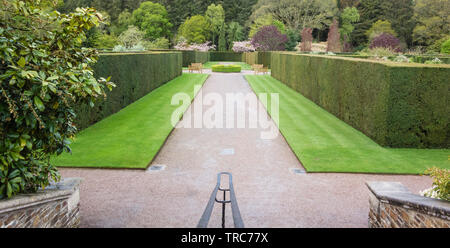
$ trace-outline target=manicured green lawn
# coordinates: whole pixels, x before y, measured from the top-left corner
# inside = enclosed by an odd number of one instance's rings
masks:
[[[343,172],[366,173],[409,174],[421,174],[426,168],[434,166],[450,169],[450,163],[449,159],[450,149],[399,149],[383,148],[362,133],[348,125],[303,96],[270,76],[264,75],[247,75],[246,78],[256,93],[279,93],[280,105],[280,116],[278,125],[281,132],[294,152],[308,172]]]
[[[181,105],[171,105],[171,99],[174,94],[181,92],[188,93],[193,99],[194,93],[194,85],[198,84],[202,85],[209,76],[205,74],[183,74],[148,94],[129,106],[82,131],[77,136],[75,142],[71,145],[72,151],[72,155],[65,153],[53,159],[52,162],[56,165],[62,167],[94,167],[117,168],[146,168],[164,143],[173,128],[170,121],[171,116],[173,111]]]

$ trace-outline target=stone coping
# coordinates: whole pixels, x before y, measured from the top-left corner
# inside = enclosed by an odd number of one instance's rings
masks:
[[[438,199],[426,197],[420,195],[414,194],[407,189],[404,185],[398,182],[365,182],[370,191],[381,201],[387,202],[393,205],[399,205],[408,207],[420,212],[434,215],[434,216],[450,220],[450,202]]]
[[[20,194],[10,199],[0,200],[0,214],[3,213],[13,211],[19,209],[30,207],[52,201],[56,200],[69,198],[79,187],[82,181],[82,178],[65,178],[59,182],[50,184],[45,190],[39,189],[36,193],[24,194]]]

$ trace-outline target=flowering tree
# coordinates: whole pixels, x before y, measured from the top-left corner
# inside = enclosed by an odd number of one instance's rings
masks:
[[[211,45],[211,42],[207,42],[199,44],[195,43],[189,44],[184,40],[181,40],[178,44],[173,47],[177,50],[185,50],[204,51],[215,50],[216,45]]]
[[[312,43],[313,39],[312,34],[312,28],[304,28],[302,31],[301,36],[302,40],[301,47],[301,51],[303,51],[307,52],[311,51]]]
[[[251,41],[239,41],[237,42],[233,42],[233,45],[232,50],[235,52],[254,52],[256,50],[254,46],[252,45]]]
[[[341,50],[340,35],[338,25],[339,27],[338,21],[335,19],[334,19],[329,31],[328,35],[327,44],[327,52],[340,52]]]
[[[268,51],[278,51],[283,50],[285,49],[285,45],[288,40],[288,39],[287,35],[281,33],[276,26],[270,25],[272,26],[265,26],[260,29],[253,37],[251,43],[257,50]]]
[[[399,52],[401,51],[400,46],[400,40],[391,34],[387,33],[383,33],[373,38],[370,44],[370,49],[382,47],[383,48],[388,48],[395,51],[395,52]]]

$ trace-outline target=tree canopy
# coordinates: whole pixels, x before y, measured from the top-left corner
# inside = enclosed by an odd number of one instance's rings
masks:
[[[161,37],[169,37],[171,33],[170,31],[172,26],[169,20],[167,11],[163,5],[157,3],[149,2],[143,2],[138,9],[134,10],[132,15],[134,24],[138,27],[145,32],[147,38],[151,40],[155,40]]]

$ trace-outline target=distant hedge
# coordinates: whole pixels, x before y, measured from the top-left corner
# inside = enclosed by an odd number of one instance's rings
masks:
[[[244,53],[238,53],[229,51],[225,52],[215,51],[211,51],[210,54],[210,61],[225,61],[242,62],[245,60],[244,55]]]
[[[271,56],[272,52],[257,52],[258,54],[258,64],[262,64],[266,67],[271,68]]]
[[[247,52],[245,53],[244,54],[242,63],[243,62],[244,62],[250,65],[257,64],[258,64],[258,52]]]
[[[75,123],[79,130],[83,129],[101,120],[110,115],[115,113],[167,82],[182,74],[182,54],[178,52],[163,52],[163,53],[105,54],[101,55],[98,62],[94,67],[96,77],[107,77],[111,76],[111,80],[117,85],[111,92],[108,92],[106,100],[96,103],[94,108],[84,105],[76,107],[77,118]]]
[[[272,76],[297,91],[350,125],[364,133],[382,146],[412,148],[450,148],[450,129],[449,118],[450,114],[449,91],[450,65],[414,65],[377,62],[360,59],[307,55],[300,55],[281,53],[271,53]]]
[[[209,61],[210,60],[210,56],[209,52],[195,51],[181,51],[182,53],[182,66],[185,67],[186,67],[192,63],[205,63]]]

